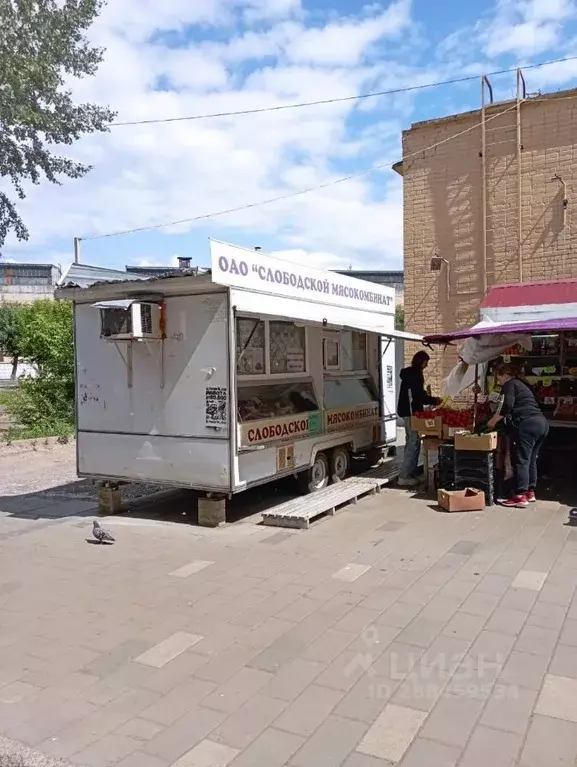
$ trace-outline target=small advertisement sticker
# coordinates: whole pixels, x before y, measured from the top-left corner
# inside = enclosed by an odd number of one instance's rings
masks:
[[[394,379],[393,366],[387,364],[386,369],[386,387],[387,391],[392,392],[394,389]]]
[[[206,387],[205,398],[205,422],[207,427],[212,428],[223,428],[227,426],[228,412],[227,388],[223,387]]]

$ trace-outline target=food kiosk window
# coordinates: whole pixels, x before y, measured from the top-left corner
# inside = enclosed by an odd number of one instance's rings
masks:
[[[314,411],[318,409],[318,405],[313,386],[311,380],[289,384],[262,384],[254,386],[241,386],[238,391],[238,415],[240,423],[276,418]]]
[[[323,340],[323,366],[325,370],[340,370],[340,344],[338,339],[326,337]]]
[[[340,371],[349,373],[356,372],[361,373],[367,371],[367,333],[355,331],[342,331],[334,336],[327,335],[323,340],[323,368],[328,371]]]
[[[270,374],[297,373],[304,373],[306,370],[305,327],[297,327],[294,323],[283,321],[269,321],[269,342]]]
[[[325,380],[324,385],[324,405],[325,409],[329,410],[356,405],[369,404],[378,400],[378,398],[370,379],[354,378],[335,378]]]
[[[246,318],[237,318],[236,325],[236,345],[237,373],[240,375],[261,375],[265,373],[265,325],[264,321]]]
[[[247,318],[237,318],[236,331],[236,341],[237,375],[242,376],[254,376],[277,375],[294,376],[306,373],[306,328],[287,321],[272,321]]]
[[[553,421],[565,422],[577,420],[577,333],[569,331],[543,334],[537,333],[531,334],[531,348],[527,349],[519,345],[512,346],[503,353],[500,359],[515,366],[531,386],[546,416]],[[494,378],[494,369],[498,359],[488,365],[488,386],[490,393],[499,389]]]
[[[351,339],[351,356],[352,370],[357,371],[363,371],[367,370],[367,334],[361,332],[353,331],[350,333]]]

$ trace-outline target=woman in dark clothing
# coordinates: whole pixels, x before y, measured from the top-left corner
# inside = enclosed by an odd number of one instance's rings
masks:
[[[529,384],[525,382],[511,365],[501,364],[496,367],[495,377],[502,390],[500,402],[496,412],[487,424],[493,428],[504,419],[506,428],[511,437],[513,466],[515,483],[515,495],[502,503],[506,506],[524,508],[536,500],[535,493],[537,482],[537,462],[540,450],[548,434],[549,425]]]
[[[411,427],[411,418],[412,414],[423,410],[425,405],[434,405],[439,404],[440,400],[429,395],[425,389],[424,378],[424,372],[430,359],[428,353],[419,350],[412,359],[411,366],[403,369],[400,374],[401,384],[397,409],[397,415],[403,419],[405,427],[406,437],[403,461],[398,482],[400,486],[410,487],[419,483],[415,477],[417,470],[421,444],[419,436]]]

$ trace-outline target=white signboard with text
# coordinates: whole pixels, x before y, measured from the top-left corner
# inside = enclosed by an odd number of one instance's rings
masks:
[[[260,252],[210,240],[212,281],[225,286],[290,298],[296,298],[328,305],[392,315],[395,308],[395,294],[393,288],[368,282],[332,272],[313,268],[282,260],[266,255]]]

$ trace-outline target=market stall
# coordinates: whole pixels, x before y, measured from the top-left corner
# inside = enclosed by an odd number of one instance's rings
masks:
[[[376,463],[397,441],[395,339],[420,341],[422,337],[395,329],[395,294],[392,288],[281,260],[257,251],[211,240],[211,270],[204,273],[181,272],[162,278],[120,280],[83,286],[72,283],[58,289],[57,298],[74,302],[78,474],[112,485],[129,480],[194,489],[207,496],[199,506],[199,518],[212,525],[224,521],[225,498],[265,483],[296,476],[305,491],[319,490],[346,480],[358,456]]]
[[[574,317],[554,317],[529,320],[499,321],[486,318],[470,329],[428,336],[423,340],[427,344],[453,345],[460,342],[459,362],[445,380],[445,390],[454,396],[470,390],[473,381],[478,386],[471,418],[473,425],[483,418],[493,402],[498,399],[498,390],[493,373],[498,362],[512,363],[531,386],[552,429],[541,458],[541,473],[556,498],[567,489],[567,478],[572,475],[573,457],[577,443],[575,429],[577,425],[577,309]],[[507,447],[504,442],[499,445],[495,455],[495,466],[500,470],[501,492],[508,477],[507,464],[508,458]],[[558,482],[559,474],[564,481]]]

